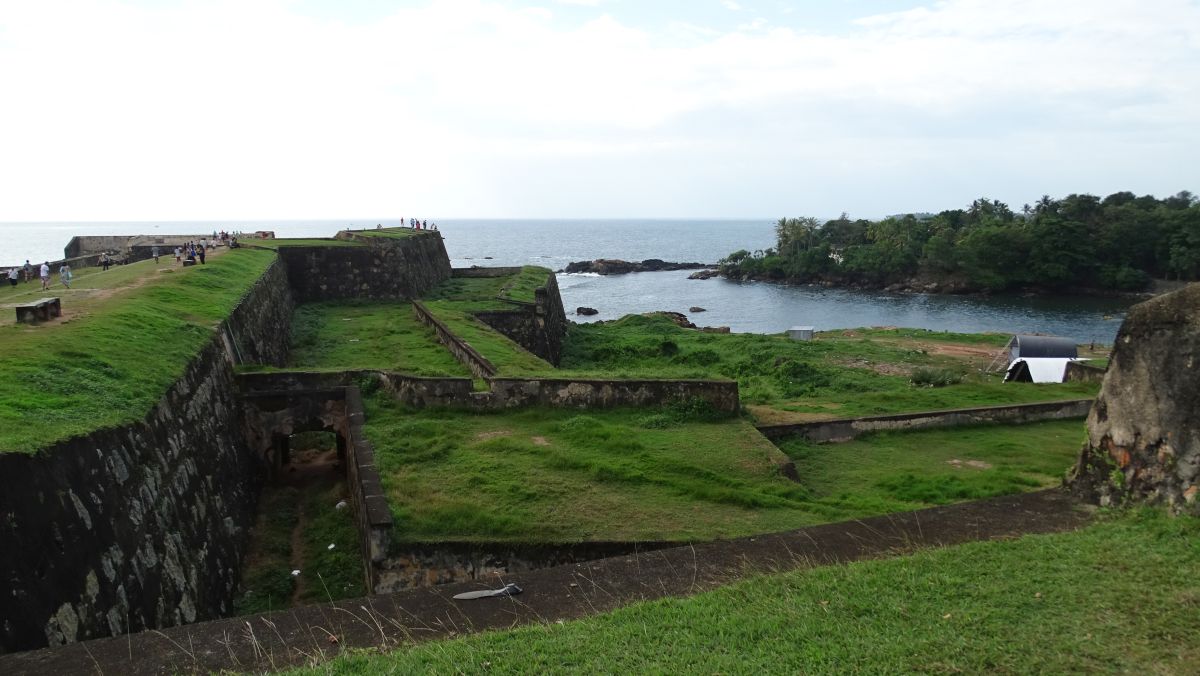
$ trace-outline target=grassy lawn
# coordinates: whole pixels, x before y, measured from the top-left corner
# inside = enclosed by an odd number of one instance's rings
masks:
[[[775,466],[786,458],[742,419],[703,423],[689,411],[588,411],[527,409],[495,415],[448,411],[407,411],[383,395],[367,396],[367,434],[376,448],[377,464],[395,517],[395,538],[411,541],[486,541],[561,542],[608,540],[702,539],[776,530],[819,519],[807,511],[807,490],[779,476]]]
[[[438,341],[432,329],[417,321],[410,302],[359,302],[337,301],[299,305],[294,313],[292,328],[292,345],[289,355],[289,366],[297,368],[330,369],[381,369],[417,375],[470,377],[470,372]]]
[[[426,230],[417,230],[413,228],[403,227],[388,227],[390,228],[375,229],[353,230],[349,231],[355,236],[394,239],[404,239],[418,235],[422,235],[428,232],[434,232]]]
[[[1065,471],[1075,460],[1086,435],[1083,420],[1064,420],[1013,426],[987,425],[961,428],[872,434],[850,442],[833,444],[816,444],[797,439],[781,441],[780,448],[793,459],[802,482],[810,491],[813,500],[843,512],[845,518],[912,510],[930,506],[1020,492],[1058,485]]]
[[[994,334],[952,334],[909,329],[871,329],[822,333],[812,342],[792,341],[781,335],[717,334],[679,328],[666,317],[633,315],[613,322],[571,325],[560,366],[566,372],[603,371],[629,377],[729,378],[738,380],[742,401],[767,421],[801,420],[1092,397],[1099,391],[1097,383],[1073,383],[1046,385],[1003,383],[1001,376],[980,373],[1008,337]],[[923,373],[960,381],[940,388],[918,385]]]
[[[425,302],[426,307],[456,335],[464,340],[491,361],[501,376],[529,376],[550,374],[555,370],[552,365],[526,350],[518,344],[476,318],[457,301],[435,300]]]
[[[408,647],[386,654],[360,653],[340,658],[303,673],[353,674],[468,673],[961,673],[1196,673],[1200,658],[1200,520],[1137,512],[1113,517],[1076,532],[969,544],[921,552],[914,555],[756,577],[692,597],[642,603],[584,620],[542,624]]]
[[[510,300],[529,303],[535,302],[535,290],[546,285],[548,279],[553,273],[550,269],[537,266],[524,266],[519,274],[511,278],[502,291],[500,296]]]
[[[0,327],[0,451],[32,452],[57,441],[103,427],[123,424],[144,417],[178,378],[188,364],[276,256],[272,252],[240,249],[213,256],[206,265],[184,268],[145,261],[104,271],[82,271],[70,292],[57,287],[52,294],[62,297],[64,320],[34,326],[6,323]],[[35,287],[32,296],[42,296],[33,283],[20,285],[19,297],[31,293],[23,287]]]
[[[705,422],[689,411],[587,411],[530,409],[496,414],[432,411],[411,412],[379,395],[368,397],[367,433],[376,447],[378,466],[395,516],[397,537],[417,541],[453,540],[570,541],[601,540],[692,540],[747,535],[1054,486],[1077,454],[1083,431],[1079,420],[1017,427],[998,426],[874,436],[848,444],[813,447],[791,444],[784,449],[797,460],[801,483],[782,478],[775,469],[784,456],[742,419]]]
[[[257,247],[271,249],[277,249],[281,247],[303,246],[308,247],[360,247],[365,245],[361,242],[349,240],[341,240],[330,238],[277,238],[275,239],[252,239],[240,240],[239,243],[248,247]]]

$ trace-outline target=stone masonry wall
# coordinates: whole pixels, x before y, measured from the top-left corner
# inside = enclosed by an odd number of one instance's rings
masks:
[[[1070,400],[1064,401],[931,411],[787,424],[758,426],[759,431],[772,440],[793,436],[798,436],[813,442],[835,442],[848,441],[864,434],[881,431],[911,430],[992,423],[1020,424],[1038,421],[1086,417],[1092,406],[1092,400]]]
[[[289,281],[298,303],[351,298],[385,300],[418,298],[451,275],[451,268],[440,233],[430,231],[403,238],[365,237],[356,239],[363,246],[280,247],[279,252],[287,267]]]
[[[1071,485],[1082,496],[1101,505],[1143,502],[1168,506],[1171,511],[1200,515],[1200,283],[1133,306],[1119,330],[1101,391],[1087,421],[1088,438],[1073,473]]]
[[[235,395],[231,341],[223,326],[151,412],[142,421],[62,441],[33,454],[0,454],[0,650],[18,650],[218,617],[228,610],[238,579],[246,531],[252,524],[261,474],[257,458],[244,444]],[[287,332],[278,322],[291,313],[290,295],[271,281],[271,269],[266,279],[251,290],[230,318],[243,359],[266,363],[280,363],[274,341]]]
[[[568,328],[567,319],[554,273],[550,273],[544,286],[535,290],[535,302],[531,304],[512,300],[506,301],[514,307],[510,310],[476,312],[476,317],[534,354],[556,366],[561,359],[562,343]],[[456,271],[457,276],[466,276]]]
[[[491,378],[487,404],[489,408],[501,409],[528,406],[543,406],[573,408],[660,407],[677,402],[698,399],[708,402],[715,410],[727,413],[736,413],[740,406],[737,381],[712,380],[632,380]]]

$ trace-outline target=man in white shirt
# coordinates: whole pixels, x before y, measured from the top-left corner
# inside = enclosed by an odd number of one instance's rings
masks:
[[[40,275],[42,286],[42,290],[48,290],[50,286],[50,279],[51,271],[47,261],[40,266]]]

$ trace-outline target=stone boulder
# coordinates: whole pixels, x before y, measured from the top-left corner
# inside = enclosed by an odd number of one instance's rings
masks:
[[[703,269],[689,275],[688,279],[697,280],[704,280],[720,276],[720,271],[715,269]]]
[[[1120,328],[1102,388],[1087,420],[1088,439],[1068,480],[1073,489],[1087,500],[1103,505],[1141,502],[1168,506],[1174,512],[1200,515],[1200,325],[1200,284],[1193,285],[1134,306]]]
[[[706,310],[705,308],[698,306],[693,306],[689,308],[689,312],[694,313],[705,312]]]
[[[597,309],[585,306],[581,306],[576,309],[576,315],[587,316],[591,316],[596,315],[600,312]]]

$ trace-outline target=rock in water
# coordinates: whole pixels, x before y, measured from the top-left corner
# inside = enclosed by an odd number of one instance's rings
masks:
[[[699,280],[704,280],[719,276],[720,274],[719,270],[711,269],[704,269],[689,275],[688,279]]]
[[[689,308],[689,312],[694,313],[705,312],[706,310],[705,308],[697,306],[693,306]]]
[[[582,306],[576,308],[576,315],[587,316],[598,315],[598,309]]]
[[[1087,419],[1088,438],[1070,478],[1071,487],[1086,499],[1102,505],[1141,502],[1168,505],[1172,512],[1200,515],[1200,327],[1200,283],[1132,307],[1120,329],[1101,391]]]

